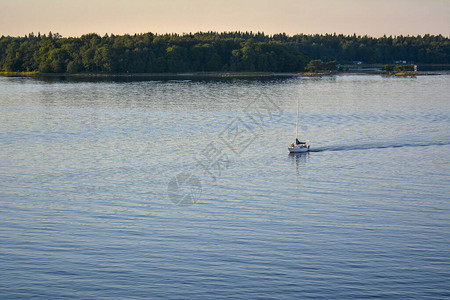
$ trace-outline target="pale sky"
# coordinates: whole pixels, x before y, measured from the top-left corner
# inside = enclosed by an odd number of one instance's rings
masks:
[[[262,31],[268,34],[284,32],[290,35],[301,33],[309,34],[322,33],[366,34],[371,36],[394,35],[440,34],[450,37],[450,0],[266,0],[99,0],[0,0],[0,35],[22,36],[31,32],[38,33],[57,32],[64,36],[79,36],[86,33],[110,34],[139,33],[151,32],[156,33],[178,33],[204,31]]]

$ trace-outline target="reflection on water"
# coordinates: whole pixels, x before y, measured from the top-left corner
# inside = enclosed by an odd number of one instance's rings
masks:
[[[293,162],[295,163],[296,169],[296,174],[299,175],[302,173],[302,169],[308,166],[306,164],[309,159],[310,153],[308,152],[304,152],[306,153],[289,153],[288,155]]]

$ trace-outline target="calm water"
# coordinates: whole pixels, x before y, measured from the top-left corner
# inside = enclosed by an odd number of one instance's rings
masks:
[[[104,298],[203,299],[233,298],[250,299],[353,298],[413,298],[441,299],[450,297],[450,75],[400,79],[371,76],[354,76],[318,79],[102,82],[48,82],[24,78],[0,78],[0,299],[32,298],[55,299],[66,297],[100,299]],[[304,139],[310,139],[313,151],[307,155],[288,156],[287,147],[294,140],[297,99],[301,99],[301,133]]]

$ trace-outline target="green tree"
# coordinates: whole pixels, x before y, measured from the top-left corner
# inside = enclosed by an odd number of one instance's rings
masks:
[[[175,45],[168,47],[166,50],[166,55],[168,71],[171,72],[182,72],[186,71],[186,66],[185,62],[184,57],[186,57],[187,52],[185,48],[180,46]]]
[[[10,44],[9,44],[6,50],[6,56],[4,59],[3,68],[7,71],[22,71],[22,59],[21,54],[18,50],[18,44],[16,43],[12,43]]]
[[[70,61],[67,66],[67,70],[66,68],[67,73],[69,73],[73,74],[78,73],[82,71],[82,66],[80,62],[76,61]]]
[[[323,62],[320,60],[312,60],[307,64],[306,69],[308,71],[313,72],[317,72],[323,70],[324,66]]]

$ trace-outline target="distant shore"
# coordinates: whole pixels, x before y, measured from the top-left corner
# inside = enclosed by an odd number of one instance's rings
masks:
[[[218,72],[184,73],[127,73],[115,74],[93,73],[81,73],[77,74],[63,73],[51,73],[29,72],[0,72],[0,76],[9,77],[32,77],[55,78],[61,77],[87,79],[129,78],[157,78],[164,79],[179,78],[177,79],[202,78],[276,78],[299,77],[322,77],[343,76],[366,75],[376,75],[400,77],[408,77],[434,75],[440,75],[440,73],[430,72],[389,72],[375,71],[355,70],[357,71],[339,72],[311,72],[289,73],[257,72]]]

